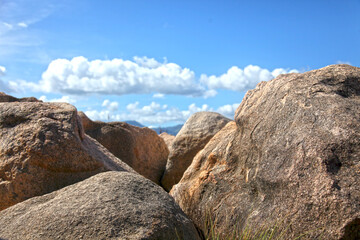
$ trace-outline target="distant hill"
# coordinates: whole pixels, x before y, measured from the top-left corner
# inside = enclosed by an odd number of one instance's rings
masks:
[[[139,127],[145,127],[145,126],[138,122],[134,120],[126,120],[128,121],[123,121],[131,125]]]
[[[178,132],[179,132],[183,125],[184,124],[180,124],[178,125],[167,127],[163,127],[151,128],[159,134],[163,132],[167,132],[169,134],[176,136]],[[128,121],[123,121],[131,125],[139,127],[147,127],[134,120],[126,120]]]
[[[167,132],[169,134],[176,136],[178,132],[179,132],[183,125],[184,124],[179,124],[179,125],[167,127],[165,127],[151,128],[154,130],[159,134],[163,132]]]

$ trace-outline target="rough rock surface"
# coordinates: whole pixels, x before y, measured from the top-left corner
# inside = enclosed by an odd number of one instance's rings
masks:
[[[130,166],[136,171],[142,175],[160,185],[160,181],[165,169],[167,159],[169,152],[163,139],[158,136],[155,131],[148,128],[141,128],[122,122],[111,122],[107,123],[98,121],[92,121],[83,113],[79,111],[79,116],[81,117],[86,134],[94,138],[110,151],[112,153]]]
[[[114,172],[113,171],[98,174],[83,181],[43,196],[33,198],[18,204],[0,212],[0,237],[7,239],[145,239],[199,239],[197,232],[192,222],[186,216],[172,198],[159,186],[139,175],[127,172]]]
[[[42,101],[37,99],[33,97],[19,98],[21,99],[5,94],[7,93],[1,92],[0,93],[0,102],[42,102]]]
[[[161,182],[162,186],[169,192],[172,186],[179,182],[184,172],[190,165],[195,155],[205,146],[207,142],[231,120],[215,112],[199,112],[192,115],[186,122],[173,141],[169,149],[171,149],[167,163],[165,172]]]
[[[100,172],[111,170],[124,170],[133,171],[130,167],[118,159],[97,142],[84,134],[80,119],[78,118],[76,108],[71,105],[63,103],[21,102],[6,102],[0,104],[0,210],[32,197],[45,194],[89,177]]]
[[[164,132],[158,135],[163,139],[169,150],[170,150],[170,147],[172,143],[175,138],[175,136],[171,135],[166,132]]]
[[[247,225],[265,224],[268,226],[282,220],[282,225],[288,228],[284,239],[291,239],[307,232],[306,239],[360,239],[360,69],[347,65],[333,65],[321,69],[299,74],[282,75],[268,82],[262,82],[253,90],[248,92],[235,115],[236,125],[231,123],[219,132],[195,158],[192,164],[185,173],[179,184],[175,185],[170,193],[188,215],[199,227],[203,226],[206,211],[211,210],[212,217],[217,219],[219,232],[227,233],[237,224],[240,229]]]

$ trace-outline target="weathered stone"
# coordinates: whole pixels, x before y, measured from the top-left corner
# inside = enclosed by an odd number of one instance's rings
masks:
[[[360,77],[360,69],[347,65],[333,65],[321,69],[299,74],[282,75],[268,82],[262,82],[253,90],[248,92],[235,115],[236,124],[230,123],[216,135],[196,157],[179,184],[172,189],[171,194],[187,214],[199,227],[203,227],[205,216],[210,213],[217,221],[217,229],[224,234],[229,233],[237,224],[240,229],[246,226],[272,225],[279,221],[284,222],[280,225],[287,229],[283,238],[290,239],[308,233],[303,239],[360,239]]]
[[[1,92],[0,93],[0,102],[42,102],[42,101],[35,98],[36,97],[32,97],[20,98],[21,99],[5,94],[7,93]]]
[[[172,198],[159,186],[139,175],[127,172],[110,172],[98,174],[83,181],[43,196],[32,198],[0,212],[0,237],[7,239],[135,239],[199,239],[197,232],[193,224],[186,216]]]
[[[163,139],[169,150],[170,150],[170,148],[174,139],[175,139],[175,136],[171,135],[166,132],[164,132],[158,135]]]
[[[160,181],[165,169],[167,159],[169,152],[163,139],[158,136],[155,131],[145,127],[141,128],[122,122],[111,122],[107,123],[98,121],[92,121],[83,113],[79,111],[79,116],[81,117],[86,134],[94,138],[98,141],[112,153],[130,166],[136,171],[142,175],[160,185]]]
[[[162,186],[169,192],[172,186],[179,182],[184,172],[190,165],[194,157],[218,131],[219,131],[231,120],[215,112],[199,112],[192,115],[186,122],[173,141],[169,149],[171,150],[169,156],[164,175],[161,181]]]
[[[128,171],[133,171],[129,166],[119,160],[93,139],[85,135],[75,107],[65,103],[19,102],[0,103],[0,210],[32,197],[45,194],[89,177],[100,172],[111,170]]]

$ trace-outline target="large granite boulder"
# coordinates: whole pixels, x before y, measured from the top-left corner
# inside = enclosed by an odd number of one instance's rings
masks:
[[[215,136],[195,158],[192,164],[185,173],[179,184],[175,185],[170,193],[197,226],[203,227],[207,213],[217,220],[217,230],[225,234],[237,227],[242,229],[246,226],[274,226],[280,221],[282,227],[286,228],[284,239],[292,239],[306,233],[305,239],[360,239],[360,68],[344,65],[333,65],[321,69],[299,74],[297,73],[282,75],[268,82],[262,82],[253,90],[248,92],[235,115],[236,124],[230,123]]]
[[[94,138],[110,151],[112,153],[130,166],[136,171],[147,178],[160,185],[160,181],[165,169],[167,159],[169,152],[164,140],[156,134],[156,132],[146,127],[142,128],[130,125],[124,122],[111,122],[107,123],[99,121],[91,121],[84,113],[79,112],[86,134]]]
[[[189,118],[176,136],[169,148],[170,152],[165,172],[161,181],[162,186],[168,191],[170,191],[173,185],[179,182],[184,172],[190,165],[195,156],[217,132],[221,130],[230,120],[218,113],[212,112],[199,112],[194,114]]]
[[[18,102],[0,103],[0,210],[32,197],[45,194],[89,177],[100,172],[113,170],[134,172],[130,167],[114,156],[96,141],[84,134],[80,119],[78,118],[76,108],[71,105],[64,103]]]
[[[175,136],[172,135],[167,133],[168,132],[163,132],[160,134],[158,135],[163,139],[169,150],[170,150],[170,148],[174,139],[175,139]]]
[[[199,239],[198,234],[193,224],[186,216],[172,198],[159,186],[139,175],[127,172],[104,172],[96,175],[83,181],[43,196],[32,198],[0,212],[0,238],[9,239],[117,239]]]

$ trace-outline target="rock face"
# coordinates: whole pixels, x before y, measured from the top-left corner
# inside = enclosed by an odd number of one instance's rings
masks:
[[[145,239],[199,239],[197,232],[193,224],[186,216],[172,198],[159,186],[137,174],[126,172],[104,172],[78,183],[40,197],[35,197],[0,212],[0,237],[7,239]]]
[[[167,159],[169,152],[165,143],[154,131],[148,128],[141,128],[122,122],[112,122],[108,123],[97,121],[93,122],[83,113],[79,111],[79,116],[81,117],[86,134],[94,138],[98,141],[112,153],[130,166],[136,171],[142,175],[158,184],[159,184],[165,168]]]
[[[254,90],[248,92],[235,115],[236,124],[230,123],[216,135],[196,157],[179,184],[172,189],[171,194],[187,214],[199,227],[203,226],[206,211],[211,210],[212,217],[217,219],[217,227],[220,232],[227,233],[237,224],[240,229],[247,225],[265,224],[268,226],[280,220],[284,221],[283,226],[288,227],[284,239],[291,239],[307,232],[308,239],[360,239],[360,82],[360,69],[347,65],[333,65],[321,69],[299,74],[281,75],[272,81],[260,83]]]
[[[5,94],[7,93],[1,92],[0,93],[0,102],[42,102],[42,101],[37,99],[33,97],[19,98],[21,99]]]
[[[191,163],[194,157],[218,131],[219,131],[231,120],[219,114],[212,112],[199,112],[192,115],[186,122],[173,141],[169,149],[171,149],[167,163],[165,172],[161,182],[162,186],[169,192],[172,186],[179,182],[183,174]]]
[[[85,135],[75,107],[64,103],[17,102],[0,103],[0,210],[32,197],[45,194],[89,177],[100,172],[112,170],[135,172],[129,166],[119,160],[93,139]]]
[[[175,138],[175,136],[171,135],[166,132],[164,132],[158,135],[164,140],[164,141],[168,148],[169,149],[170,149],[170,145],[171,147],[173,141]]]

